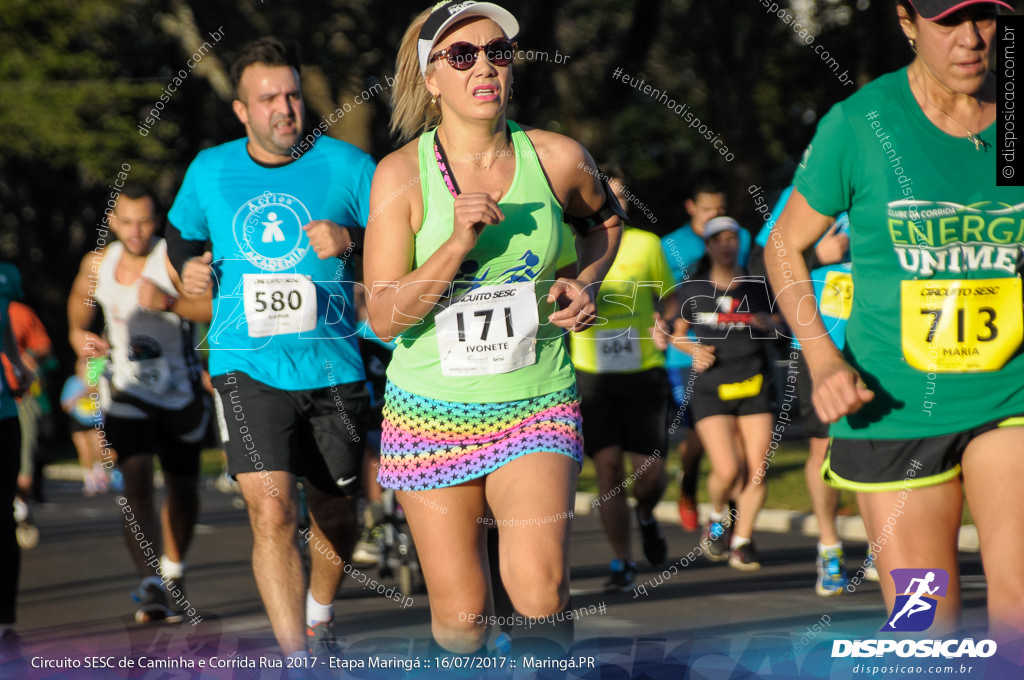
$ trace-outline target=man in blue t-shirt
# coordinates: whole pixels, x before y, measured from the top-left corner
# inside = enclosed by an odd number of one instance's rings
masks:
[[[802,352],[797,367],[797,388],[800,416],[809,440],[810,453],[805,466],[805,477],[814,513],[819,527],[816,593],[821,596],[834,596],[842,593],[848,583],[843,548],[836,525],[839,505],[839,490],[826,485],[820,473],[828,447],[829,428],[817,417],[812,400],[812,383]],[[845,330],[853,299],[852,269],[849,253],[849,215],[842,212],[830,228],[807,254],[809,270],[820,315],[833,341],[840,350],[845,345]],[[791,185],[782,192],[754,242],[763,249],[783,247],[773,229],[793,189]],[[792,345],[796,350],[801,347],[794,338]]]
[[[669,434],[673,441],[681,441],[680,451],[683,465],[679,509],[681,525],[685,531],[694,531],[699,527],[696,506],[696,492],[703,446],[694,429],[689,404],[693,386],[691,357],[670,344],[666,352],[666,366],[676,410],[669,426]],[[698,176],[692,184],[691,197],[686,199],[684,206],[691,221],[662,238],[662,246],[677,284],[689,279],[705,252],[704,227],[709,220],[726,214],[726,193],[724,177],[714,172],[707,172]],[[749,259],[751,240],[749,232],[743,228],[739,233],[739,264],[745,268]]]
[[[352,255],[361,252],[374,164],[369,156],[348,143],[315,134],[303,136],[303,105],[297,49],[265,37],[244,47],[230,70],[236,93],[233,108],[248,136],[202,151],[190,166],[168,217],[168,254],[190,295],[214,288],[214,314],[208,337],[211,379],[219,394],[216,404],[231,475],[237,479],[248,508],[254,536],[253,570],[278,643],[288,657],[334,654],[333,602],[357,534],[355,506],[370,402],[355,331]],[[310,585],[304,597],[302,565],[296,541],[295,480],[302,475],[310,514]]]

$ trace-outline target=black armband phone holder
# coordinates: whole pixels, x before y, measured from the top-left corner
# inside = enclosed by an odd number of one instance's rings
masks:
[[[599,171],[598,175],[605,191],[605,202],[598,211],[587,217],[577,217],[565,214],[563,219],[581,236],[585,237],[610,218],[616,215],[625,222],[626,215],[613,192],[604,174]]]

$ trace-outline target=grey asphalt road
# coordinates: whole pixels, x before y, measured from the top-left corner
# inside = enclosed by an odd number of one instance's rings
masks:
[[[871,635],[886,617],[878,585],[868,582],[838,597],[822,598],[815,595],[814,539],[796,532],[756,534],[764,566],[758,571],[745,573],[697,559],[665,578],[662,570],[642,565],[637,584],[647,584],[646,592],[606,593],[601,590],[611,558],[596,514],[575,517],[571,550],[573,607],[587,612],[576,624],[577,652],[597,659],[608,671],[594,677],[672,677],[676,678],[785,677],[771,674],[780,665],[779,650],[792,650],[796,658],[826,647],[825,639]],[[258,596],[250,565],[251,535],[244,509],[235,508],[232,497],[204,487],[198,531],[188,559],[188,598],[204,620],[198,624],[136,626],[129,591],[138,583],[120,533],[120,511],[113,495],[84,499],[78,483],[51,482],[47,504],[33,507],[41,535],[39,547],[23,553],[18,630],[25,642],[26,659],[54,660],[108,654],[115,659],[231,658],[244,655],[277,660],[272,634]],[[426,654],[429,631],[429,606],[426,594],[415,593],[408,607],[346,580],[336,600],[336,630],[347,655],[402,649],[411,654]],[[46,678],[283,677],[281,670],[192,671],[142,668],[94,671],[33,668],[10,671],[8,677]],[[986,589],[977,553],[962,556],[966,626],[983,627]],[[686,534],[676,525],[665,525],[673,565],[697,544],[698,534]],[[769,649],[760,675],[734,675],[738,658],[755,659],[760,648]],[[847,545],[851,565],[861,564],[866,545]],[[671,671],[674,661],[689,658],[687,674]],[[404,677],[394,670],[356,677]],[[831,677],[861,677],[845,671]]]

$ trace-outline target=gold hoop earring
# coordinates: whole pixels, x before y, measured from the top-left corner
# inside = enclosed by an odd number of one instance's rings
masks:
[[[918,53],[916,46],[916,40],[912,38],[911,37],[908,41],[910,48],[915,55]]]

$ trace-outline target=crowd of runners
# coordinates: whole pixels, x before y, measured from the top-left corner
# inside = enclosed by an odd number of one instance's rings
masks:
[[[495,3],[449,1],[422,12],[407,28],[399,48],[390,127],[401,146],[378,162],[349,143],[323,136],[296,155],[306,120],[297,49],[271,37],[240,48],[232,67],[233,108],[246,136],[202,151],[192,161],[165,217],[152,191],[127,184],[108,205],[110,237],[85,255],[67,301],[69,341],[79,360],[62,396],[89,495],[115,487],[129,553],[141,580],[132,592],[139,624],[196,618],[185,591],[186,559],[196,523],[201,448],[212,435],[245,502],[253,535],[252,568],[280,652],[291,659],[336,654],[333,602],[350,565],[379,560],[384,494],[394,494],[411,529],[428,594],[436,655],[486,654],[496,632],[487,620],[545,621],[543,635],[564,645],[573,639],[568,549],[578,476],[587,456],[596,470],[598,513],[608,541],[607,591],[631,591],[638,569],[630,533],[635,512],[644,558],[655,566],[689,546],[669,546],[653,512],[668,488],[666,460],[679,451],[679,524],[699,536],[705,557],[745,572],[762,566],[754,535],[780,441],[795,420],[810,440],[805,482],[819,528],[816,593],[840,596],[849,582],[836,522],[840,489],[855,492],[868,535],[877,536],[899,502],[901,534],[860,567],[871,578],[904,568],[945,569],[952,577],[938,608],[938,634],[957,630],[960,613],[956,538],[965,495],[978,528],[987,583],[990,637],[1009,642],[1024,639],[1024,524],[1024,497],[1013,487],[1024,474],[1024,369],[1021,274],[1024,269],[1024,190],[995,182],[995,80],[988,64],[1000,1],[898,0],[895,14],[915,56],[909,66],[864,85],[823,117],[789,187],[751,187],[749,194],[767,218],[756,237],[733,218],[727,178],[709,171],[691,179],[683,206],[690,220],[662,238],[629,224],[623,169],[599,163],[572,138],[507,120],[519,21]],[[9,372],[0,378],[1,507],[9,507],[0,537],[0,642],[13,650],[19,538],[29,548],[35,538],[25,526],[40,405],[33,381],[53,351],[45,330],[13,301],[23,296],[18,270],[0,267],[0,331]],[[539,633],[513,623],[505,629],[512,646]],[[166,492],[157,508],[153,456],[158,456]],[[891,579],[880,579],[890,612],[898,594]],[[304,562],[297,536],[320,547]],[[704,480],[708,504],[696,503]]]

